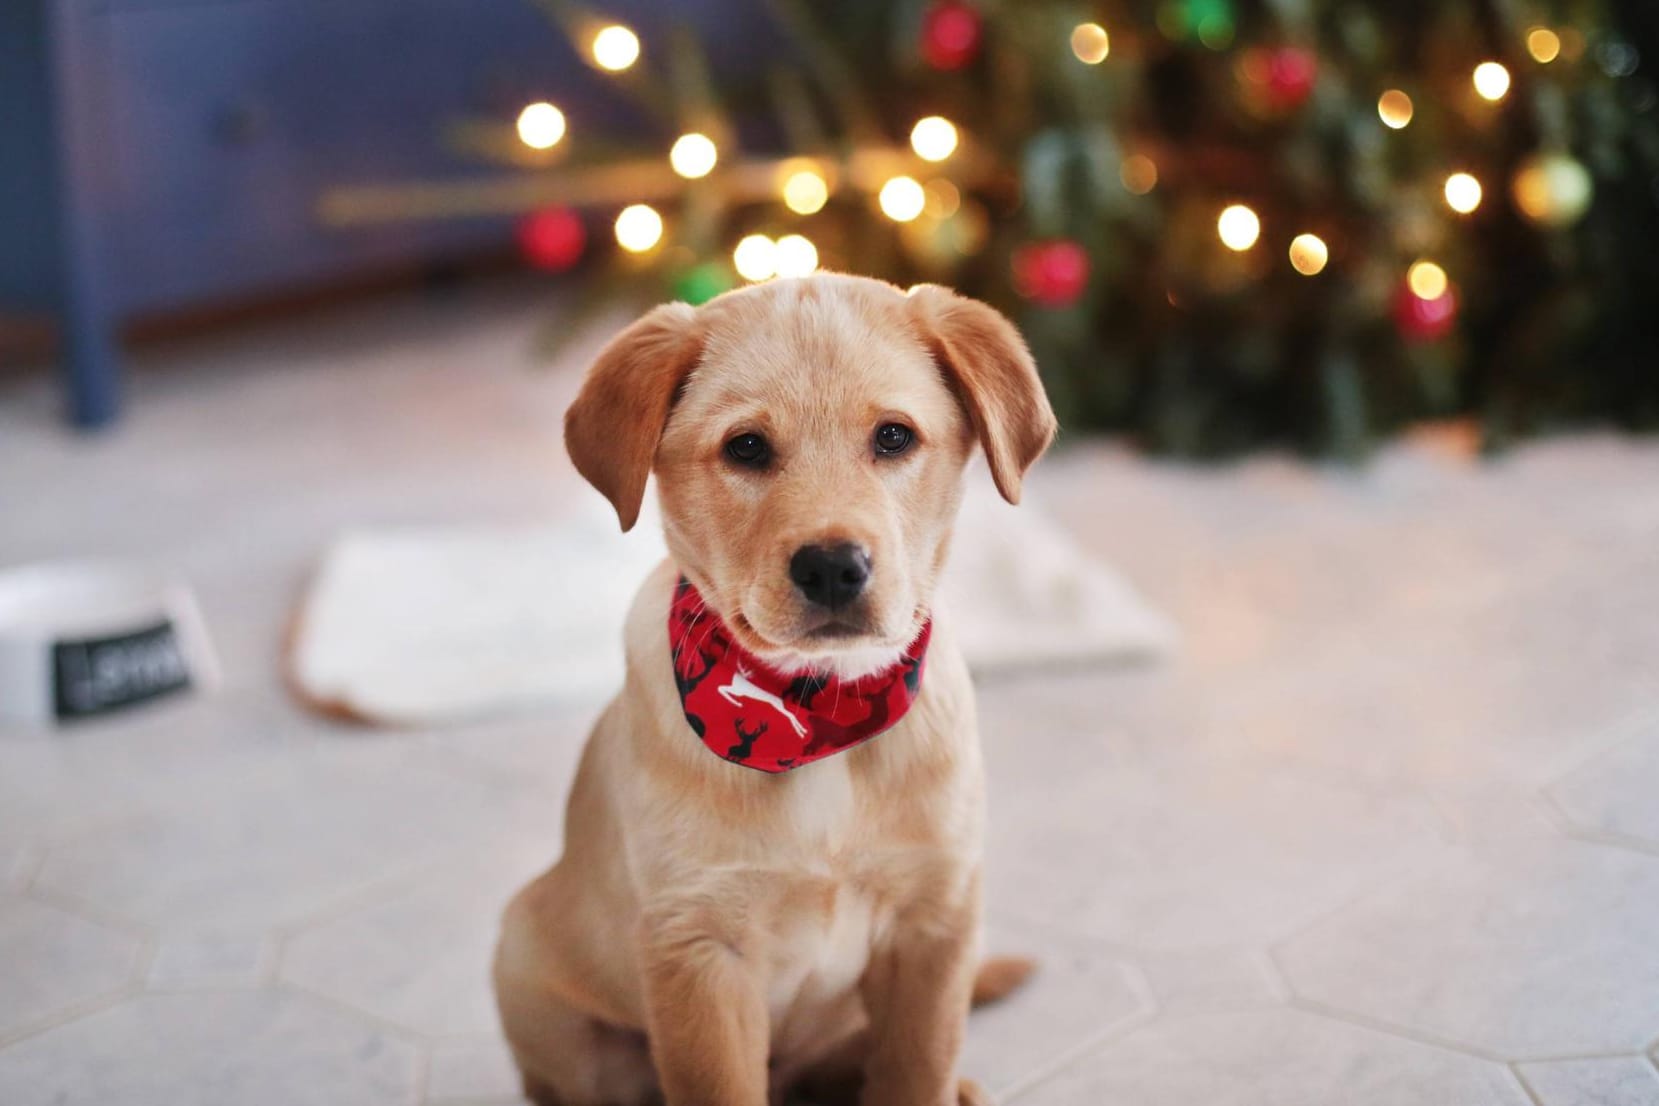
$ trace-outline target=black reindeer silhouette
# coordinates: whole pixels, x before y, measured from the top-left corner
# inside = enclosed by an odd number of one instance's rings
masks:
[[[794,678],[785,690],[782,696],[797,703],[806,710],[811,710],[815,699],[828,685],[831,677],[827,673],[821,674],[808,673]]]
[[[734,719],[734,727],[741,741],[731,746],[726,755],[728,759],[737,760],[743,760],[752,755],[755,742],[766,733],[769,727],[769,723],[761,723],[751,732],[745,730],[740,719]]]

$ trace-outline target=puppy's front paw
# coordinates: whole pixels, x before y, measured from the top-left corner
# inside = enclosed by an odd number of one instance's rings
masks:
[[[958,1106],[995,1106],[994,1100],[978,1083],[973,1080],[965,1078],[960,1080],[958,1088]]]

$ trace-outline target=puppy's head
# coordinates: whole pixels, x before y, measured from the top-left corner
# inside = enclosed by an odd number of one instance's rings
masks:
[[[637,519],[648,475],[657,474],[667,540],[673,559],[746,648],[781,669],[826,668],[850,675],[891,664],[926,620],[960,495],[961,471],[977,438],[1002,495],[1017,502],[1022,475],[1047,447],[1057,427],[1033,363],[1014,327],[991,308],[932,285],[903,292],[876,280],[825,274],[798,280],[778,280],[733,292],[697,309],[679,303],[658,307],[619,335],[599,356],[566,418],[566,444],[578,469],[614,506],[625,530]]]

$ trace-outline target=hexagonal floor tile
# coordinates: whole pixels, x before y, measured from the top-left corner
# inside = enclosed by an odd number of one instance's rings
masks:
[[[1577,843],[1515,840],[1479,853],[1469,853],[1421,878],[1384,889],[1338,912],[1280,949],[1280,961],[1295,992],[1325,1005],[1517,1059],[1640,1050],[1659,1033],[1659,858],[1617,848]]]
[[[120,990],[133,976],[141,943],[136,934],[120,931],[45,904],[21,898],[0,898],[0,1039]]]
[[[434,1043],[431,1050],[426,1082],[426,1102],[433,1104],[456,1102],[469,1104],[503,1102],[518,1103],[522,1101],[521,1078],[506,1041],[498,1035],[446,1039]]]
[[[1233,758],[1278,757],[1364,784],[1426,786],[1442,789],[1501,786],[1530,789],[1546,785],[1629,726],[1651,717],[1659,697],[1659,621],[1628,618],[1627,612],[1659,605],[1659,587],[1627,557],[1594,582],[1566,575],[1455,618],[1376,629],[1367,653],[1349,657],[1341,680],[1312,682],[1300,673],[1278,693],[1247,705],[1209,743],[1215,755]]]
[[[1571,822],[1585,829],[1643,839],[1659,846],[1659,762],[1659,716],[1645,725],[1646,732],[1599,755],[1549,789],[1549,794]]]
[[[1659,1071],[1645,1059],[1638,1057],[1610,1057],[1604,1058],[1543,1062],[1518,1065],[1520,1074],[1542,1106],[1659,1106]]]
[[[1081,1045],[1148,1015],[1152,1006],[1143,983],[1129,966],[1108,951],[1065,936],[1037,930],[1031,925],[993,919],[987,928],[985,951],[993,955],[1024,955],[1037,960],[1037,971],[1023,987],[998,1003],[971,1012],[960,1069],[997,1095],[1051,1065]]]
[[[558,858],[557,843],[527,836],[484,844],[464,862],[431,870],[397,894],[299,932],[288,941],[279,971],[280,977],[412,1030],[430,1035],[491,1034],[499,1028],[489,972],[503,909],[515,890]]]
[[[1148,949],[1260,944],[1285,936],[1384,879],[1445,855],[1440,821],[1426,800],[1373,795],[1314,780],[1199,762],[1152,764],[1118,760],[1116,734],[1030,724],[985,737],[991,798],[987,843],[987,900],[991,909],[1053,922],[1080,936]],[[1024,685],[1029,718],[1041,718],[1040,682]]]
[[[1263,951],[1232,948],[1143,953],[1137,960],[1145,974],[1160,1011],[1167,1014],[1209,1012],[1283,1004],[1282,985],[1277,982],[1276,974]]]
[[[417,1101],[419,1051],[407,1042],[302,995],[265,991],[142,996],[25,1040],[0,1053],[0,1101],[10,1106],[229,1106],[280,1106],[325,1102],[332,1106],[386,1106]]]
[[[458,769],[435,768],[420,762],[407,745],[385,739],[287,758],[254,777],[239,772],[202,780],[167,806],[114,827],[82,835],[49,852],[37,878],[39,885],[65,891],[121,916],[143,922],[225,935],[239,931],[261,932],[304,919],[344,897],[385,883],[441,856],[487,840],[513,827],[537,827],[547,838],[557,840],[560,806],[556,796],[536,788],[480,780]]]
[[[1126,1035],[1007,1101],[1009,1106],[1079,1106],[1096,1103],[1138,1106],[1402,1106],[1529,1106],[1526,1094],[1505,1066],[1305,1013],[1288,1010],[1256,1010],[1163,1019]]]

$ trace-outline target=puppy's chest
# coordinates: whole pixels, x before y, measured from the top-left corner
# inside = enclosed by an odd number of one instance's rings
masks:
[[[812,1031],[834,1020],[834,1013],[856,999],[858,984],[866,969],[882,923],[876,903],[853,885],[826,880],[815,885],[803,880],[787,898],[771,921],[767,994],[776,1047],[787,1052],[789,1040],[798,1033]]]
[[[857,988],[875,947],[889,930],[894,912],[904,906],[914,884],[907,874],[919,865],[936,869],[943,864],[928,847],[898,845],[905,816],[901,801],[862,802],[846,769],[832,762],[812,766],[793,779],[787,814],[765,862],[772,893],[764,897],[774,906],[767,921],[770,953],[768,994],[777,1046],[787,1052],[789,1038],[798,1033],[812,1034],[857,1000]]]

